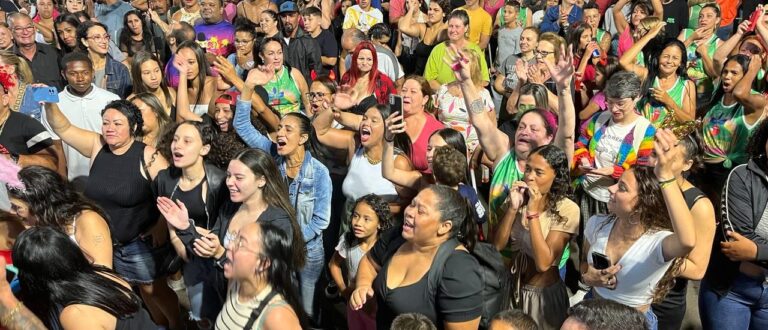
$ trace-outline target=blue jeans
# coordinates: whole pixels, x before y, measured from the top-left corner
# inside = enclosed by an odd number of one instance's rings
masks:
[[[116,272],[132,285],[139,284],[150,284],[156,279],[165,276],[164,262],[173,252],[170,242],[158,247],[151,247],[152,241],[151,235],[144,238],[138,238],[132,241],[122,245],[118,244],[113,247],[113,267]]]
[[[699,307],[702,324],[704,329],[768,329],[768,285],[765,278],[752,278],[740,273],[733,281],[730,289],[727,294],[721,297],[707,285],[706,281],[702,281],[699,296]]]
[[[300,273],[301,297],[304,310],[312,320],[316,314],[314,306],[315,290],[319,279],[322,273],[324,265],[324,251],[322,243],[322,237],[318,236],[315,240],[308,244],[306,262]]]

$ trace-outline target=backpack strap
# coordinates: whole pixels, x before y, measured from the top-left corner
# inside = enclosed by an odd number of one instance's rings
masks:
[[[445,263],[452,253],[460,243],[454,238],[452,238],[440,245],[428,273],[428,288],[431,295],[436,295],[439,282],[443,272]]]
[[[269,294],[260,303],[252,312],[246,324],[243,329],[252,329],[254,323],[260,316],[263,311],[269,303],[277,294],[276,290],[271,290]]]

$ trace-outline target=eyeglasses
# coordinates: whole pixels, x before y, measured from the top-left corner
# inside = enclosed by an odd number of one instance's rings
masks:
[[[250,43],[254,41],[253,39],[245,40],[241,40],[235,39],[234,43],[237,44],[246,44]]]
[[[624,98],[616,100],[612,99],[606,99],[606,103],[608,107],[612,108],[617,107],[621,109],[625,109],[629,106],[634,105],[632,98]]]
[[[239,235],[235,237],[235,238],[231,243],[229,248],[232,252],[236,252],[241,249],[248,252],[255,254],[258,256],[262,255],[261,254],[245,246],[246,243],[241,239],[243,238]]]
[[[310,92],[305,94],[307,98],[311,100],[315,98],[315,97],[322,98],[323,98],[327,95],[329,95],[328,93],[318,92]]]
[[[546,57],[550,55],[556,53],[553,51],[547,51],[535,50],[534,52],[537,56]]]
[[[23,31],[32,31],[36,28],[35,27],[34,25],[27,25],[29,26],[21,27],[14,27],[13,30],[15,33],[19,33]]]
[[[103,35],[98,35],[87,37],[85,38],[88,39],[93,40],[97,42],[105,41],[109,41],[111,38],[111,36],[107,34]]]

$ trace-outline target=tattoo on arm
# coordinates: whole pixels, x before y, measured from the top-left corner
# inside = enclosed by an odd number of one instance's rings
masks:
[[[46,329],[41,320],[36,316],[24,305],[20,305],[18,312],[7,320],[2,324],[6,329],[13,330],[31,329],[36,330],[42,330]],[[4,315],[11,312],[3,305],[0,309],[0,315]]]
[[[478,114],[482,113],[486,110],[486,106],[481,98],[477,98],[469,103],[469,108],[470,112],[474,114]]]

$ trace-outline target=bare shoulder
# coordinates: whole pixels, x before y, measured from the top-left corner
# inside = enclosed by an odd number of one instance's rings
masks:
[[[269,308],[269,312],[265,316],[264,329],[268,330],[277,329],[284,330],[282,329],[291,330],[295,329],[297,330],[301,329],[300,323],[296,314],[289,304],[285,304]]]

